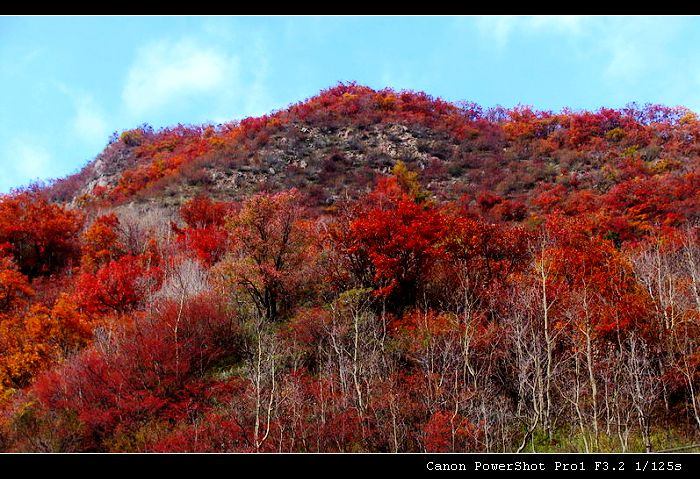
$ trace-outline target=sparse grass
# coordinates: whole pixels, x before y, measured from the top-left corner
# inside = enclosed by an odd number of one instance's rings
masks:
[[[598,439],[598,448],[594,447],[592,439],[594,435],[592,430],[585,430],[585,437],[579,430],[571,431],[564,429],[557,429],[549,439],[546,434],[541,428],[534,432],[530,441],[522,452],[553,453],[586,453],[586,440],[588,444],[588,452],[613,453],[642,453],[646,452],[645,444],[641,435],[630,432],[624,452],[620,439],[614,431],[607,435],[603,430]],[[652,452],[659,452],[683,448],[683,452],[700,452],[700,440],[691,433],[675,427],[664,428],[659,426],[653,431],[651,436]],[[512,449],[517,451],[517,445]]]

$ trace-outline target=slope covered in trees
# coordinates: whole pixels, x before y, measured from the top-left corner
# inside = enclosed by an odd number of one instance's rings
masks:
[[[652,106],[590,112],[538,112],[528,108],[483,110],[475,104],[454,105],[416,92],[376,91],[352,84],[334,87],[311,99],[268,116],[214,127],[137,128],[115,137],[98,158],[79,173],[46,187],[22,189],[0,198],[0,449],[8,451],[611,451],[655,450],[697,442],[700,432],[700,121],[687,109]]]

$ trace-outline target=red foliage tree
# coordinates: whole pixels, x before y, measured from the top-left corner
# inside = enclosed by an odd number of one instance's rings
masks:
[[[222,202],[218,202],[212,201],[208,196],[199,195],[184,203],[181,207],[179,211],[180,216],[190,228],[205,228],[211,226],[222,226],[225,224],[227,215],[231,212],[232,208],[230,204]]]
[[[631,265],[611,241],[603,239],[594,234],[591,224],[578,219],[568,219],[561,216],[553,215],[548,218],[546,227],[547,234],[552,242],[541,254],[544,264],[540,266],[550,269],[553,288],[563,290],[559,307],[562,311],[568,308],[575,327],[588,327],[591,333],[601,337],[630,329],[644,330],[648,316],[645,312],[648,306],[647,298],[632,274]],[[588,324],[582,325],[582,321]]]
[[[0,197],[0,244],[6,243],[10,245],[9,249],[21,271],[31,278],[45,274],[51,274],[77,260],[79,255],[78,234],[82,227],[82,218],[80,213],[47,201],[40,192],[26,191]]]
[[[479,449],[479,440],[480,432],[478,427],[473,424],[467,419],[456,413],[444,411],[438,411],[433,414],[428,422],[424,426],[424,441],[426,452],[472,452]]]
[[[209,388],[203,375],[222,354],[235,354],[235,330],[230,316],[225,312],[216,298],[199,296],[182,305],[177,301],[166,301],[158,304],[151,313],[134,317],[132,323],[120,323],[113,328],[109,337],[103,337],[98,344],[75,356],[53,371],[45,373],[36,382],[30,393],[40,402],[35,406],[41,410],[56,410],[74,413],[82,425],[82,438],[75,450],[104,450],[109,443],[116,445],[125,441],[142,423],[159,418],[163,420],[186,420],[206,410],[207,399],[216,394],[217,387]]]
[[[77,278],[77,294],[83,307],[92,314],[104,314],[111,312],[122,314],[136,307],[148,299],[149,295],[158,290],[162,280],[162,273],[159,267],[150,261],[148,255],[137,256],[125,255],[104,265],[94,273],[84,272]]]
[[[228,232],[224,226],[228,215],[234,211],[231,204],[220,202],[215,202],[205,196],[200,195],[186,202],[180,209],[180,215],[188,227],[183,229],[174,224],[171,226],[178,236],[178,241],[184,251],[193,251],[198,259],[207,266],[211,266],[222,258],[227,251],[229,237]]]
[[[420,203],[404,189],[400,187],[396,177],[381,179],[376,189],[364,200],[355,204],[347,219],[334,227],[331,232],[332,245],[339,251],[344,266],[361,286],[374,288],[376,296],[387,299],[389,306],[397,311],[415,302],[417,293],[425,279],[431,266],[443,253],[441,246],[445,224],[443,216],[439,209],[430,203]]]

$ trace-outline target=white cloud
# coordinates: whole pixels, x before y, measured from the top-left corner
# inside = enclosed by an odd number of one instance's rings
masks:
[[[498,46],[503,47],[507,42],[511,32],[517,20],[516,17],[510,16],[499,16],[497,17],[480,17],[477,21],[477,26],[481,34],[494,40]]]
[[[559,36],[551,41],[572,39],[567,44],[568,61],[579,63],[594,71],[607,91],[619,104],[637,99],[630,96],[632,91],[639,93],[639,88],[653,84],[650,79],[657,83],[679,69],[683,71],[687,68],[681,61],[680,68],[670,44],[683,35],[682,31],[690,25],[681,17],[631,16],[489,16],[476,19],[476,27],[483,40],[500,49],[518,48],[517,41],[530,37],[549,35]],[[649,97],[663,98],[667,93],[647,88]],[[551,63],[556,64],[561,58],[553,58]]]
[[[86,143],[90,145],[101,145],[106,143],[109,132],[107,121],[103,113],[95,103],[91,97],[83,97],[76,100],[76,115],[73,120],[73,128],[77,135]]]
[[[25,143],[17,141],[12,145],[11,154],[14,158],[14,169],[18,175],[27,179],[32,179],[46,176],[47,170],[49,169],[51,156],[47,149],[37,144],[29,143]]]
[[[608,51],[609,59],[605,71],[606,75],[616,81],[636,78],[646,67],[645,57],[639,47],[633,43],[631,43],[623,36],[619,36],[606,43],[605,47]]]
[[[11,188],[27,184],[36,179],[50,177],[51,163],[52,158],[50,153],[47,149],[31,139],[12,139],[3,153],[4,174],[0,176],[0,191],[7,191]]]
[[[549,16],[541,15],[528,17],[523,25],[526,29],[538,31],[546,31],[561,34],[576,34],[580,32],[582,24],[586,21],[588,17],[575,15],[553,15]]]
[[[249,77],[243,76],[241,83],[245,82],[245,94],[241,113],[247,115],[262,115],[270,112],[275,106],[270,98],[266,84],[267,79],[269,75],[269,65],[264,43],[258,38],[251,42],[249,52],[252,56],[245,64],[245,69]]]
[[[97,147],[102,146],[107,143],[109,132],[109,122],[103,111],[95,101],[93,95],[81,91],[77,91],[63,82],[57,81],[54,86],[72,101],[74,111],[74,115],[71,121],[67,126],[72,130],[70,132],[77,136],[79,141],[88,146],[93,147]]]
[[[140,50],[128,73],[122,96],[129,113],[140,114],[156,111],[167,105],[192,95],[215,92],[238,77],[239,61],[238,56],[230,56],[214,48],[201,45],[192,40],[184,39],[176,42],[164,40],[147,45]]]
[[[500,47],[505,46],[513,33],[533,33],[576,34],[580,33],[582,25],[587,17],[581,16],[565,16],[556,15],[552,16],[486,16],[477,18],[477,27],[482,35],[490,38]]]
[[[672,55],[667,48],[670,41],[677,35],[681,26],[675,18],[660,20],[654,17],[636,17],[632,19],[625,17],[613,17],[600,24],[596,37],[600,43],[601,48],[607,53],[608,61],[604,72],[609,79],[613,81],[627,83],[636,82],[644,75],[653,70],[662,72],[667,69],[675,70],[666,63]]]

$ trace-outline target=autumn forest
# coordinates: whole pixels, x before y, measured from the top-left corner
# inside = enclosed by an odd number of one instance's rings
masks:
[[[649,105],[592,111],[540,111],[527,107],[485,109],[473,103],[450,103],[419,92],[374,89],[343,83],[267,116],[218,125],[182,125],[156,130],[146,125],[114,135],[97,158],[69,177],[18,189],[0,197],[0,451],[19,452],[650,452],[700,443],[700,118],[686,108]]]

